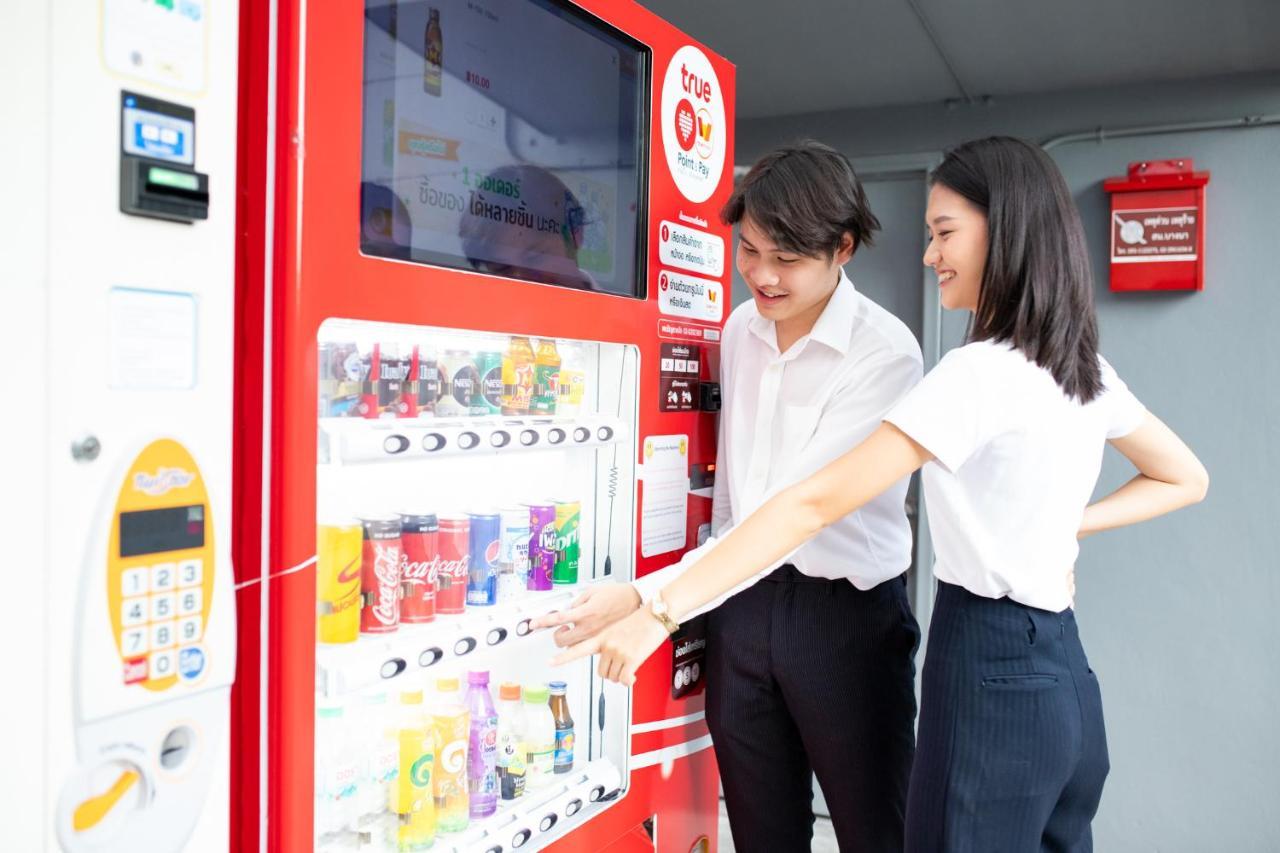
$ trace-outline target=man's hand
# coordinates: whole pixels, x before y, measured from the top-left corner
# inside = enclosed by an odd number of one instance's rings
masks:
[[[636,611],[641,606],[641,597],[634,587],[626,583],[606,583],[589,588],[573,601],[568,610],[551,612],[535,618],[531,623],[531,628],[536,629],[555,627],[554,642],[561,647],[567,647],[596,636],[599,632]]]

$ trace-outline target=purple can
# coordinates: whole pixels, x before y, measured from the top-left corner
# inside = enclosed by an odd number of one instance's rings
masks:
[[[500,514],[486,512],[474,512],[468,514],[470,522],[469,543],[469,569],[466,599],[467,605],[489,606],[497,603],[497,587],[500,559]]]
[[[530,515],[529,570],[527,586],[529,590],[544,591],[553,589],[553,572],[556,559],[556,543],[557,537],[555,524],[556,508],[554,502],[528,504]]]

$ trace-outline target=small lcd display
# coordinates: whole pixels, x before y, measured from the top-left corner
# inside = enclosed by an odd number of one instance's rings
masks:
[[[119,517],[119,554],[121,558],[171,551],[199,548],[205,544],[205,505],[187,506],[128,512],[122,512]]]

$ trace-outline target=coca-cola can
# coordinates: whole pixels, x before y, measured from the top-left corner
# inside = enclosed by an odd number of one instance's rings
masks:
[[[400,619],[401,565],[401,522],[398,516],[370,516],[360,518],[363,529],[363,546],[361,576],[362,606],[360,628],[361,633],[374,634],[389,633],[397,630]]]
[[[470,520],[466,515],[441,515],[438,520],[438,562],[436,572],[436,613],[441,614],[459,614],[465,612],[466,594],[468,581]]]
[[[530,522],[528,590],[541,591],[553,589],[553,573],[557,555],[556,506],[551,502],[529,504]]]
[[[402,623],[422,623],[434,621],[436,612],[436,575],[439,559],[438,536],[438,521],[435,514],[425,513],[402,513],[400,517],[402,528],[401,578],[403,593],[400,618]]]

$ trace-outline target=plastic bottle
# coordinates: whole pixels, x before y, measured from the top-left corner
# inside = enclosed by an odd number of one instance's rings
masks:
[[[567,685],[562,681],[552,681],[550,685],[550,700],[549,705],[555,724],[555,746],[553,762],[554,773],[559,774],[571,772],[574,764],[574,723],[569,710],[566,693]]]
[[[549,784],[553,776],[556,726],[548,701],[549,693],[546,685],[525,685],[523,699],[526,725],[527,789],[534,790]]]
[[[496,770],[497,727],[498,720],[489,688],[489,671],[470,671],[467,676],[468,688],[464,699],[470,718],[468,769],[469,814],[472,821],[493,815],[497,808],[498,792]]]
[[[561,361],[554,339],[540,339],[535,355],[534,388],[529,411],[536,415],[553,415],[557,412],[559,377]]]
[[[584,397],[587,380],[584,356],[579,346],[563,345],[561,349],[562,361],[558,381],[558,393],[557,414],[561,416],[577,416],[580,412]]]
[[[460,832],[468,826],[469,819],[467,773],[467,755],[469,735],[469,714],[461,702],[458,677],[437,679],[435,703],[432,712],[436,762],[433,787],[438,832],[447,833]]]
[[[359,836],[354,830],[356,822],[356,803],[360,780],[360,764],[358,751],[348,736],[344,707],[339,703],[325,702],[317,706],[315,769],[315,831],[317,848],[332,851],[356,850]]]
[[[423,694],[420,690],[401,693],[397,731],[399,770],[396,784],[391,787],[389,806],[398,818],[395,850],[400,851],[416,851],[428,849],[434,841],[436,827],[435,811],[431,783],[434,764],[434,743],[423,700]]]
[[[397,824],[392,813],[388,811],[390,791],[398,781],[400,753],[397,731],[398,720],[384,692],[363,695],[360,703],[357,739],[363,762],[363,779],[357,799],[358,829],[374,837],[394,839]]]
[[[497,768],[501,800],[515,800],[524,794],[526,781],[525,717],[521,700],[521,690],[519,684],[509,682],[499,685]]]

